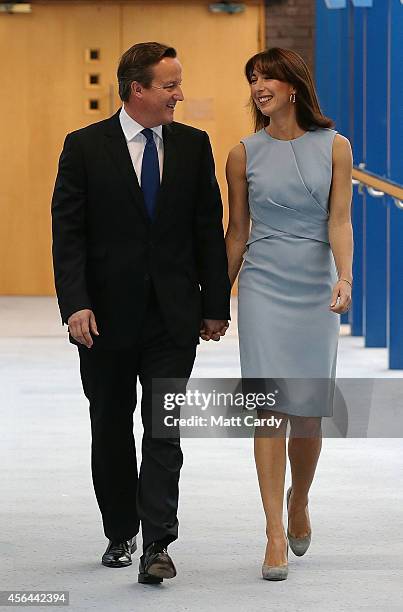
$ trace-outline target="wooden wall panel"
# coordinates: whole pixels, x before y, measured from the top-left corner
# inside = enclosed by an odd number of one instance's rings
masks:
[[[54,291],[51,256],[50,202],[60,150],[67,132],[107,117],[119,107],[116,80],[116,68],[121,53],[137,41],[158,40],[174,45],[177,49],[184,68],[184,91],[186,99],[176,110],[176,119],[206,130],[211,138],[216,159],[217,173],[225,202],[226,190],[224,175],[225,161],[229,150],[242,136],[251,132],[251,123],[247,109],[248,89],[243,73],[244,61],[261,47],[264,22],[263,3],[258,0],[247,0],[245,13],[231,16],[209,13],[205,0],[103,1],[34,1],[31,15],[0,15],[0,134],[0,295],[53,295]],[[91,48],[100,49],[100,61],[87,62],[86,51]],[[89,87],[86,81],[89,73],[100,74],[100,86]],[[86,107],[90,98],[98,100],[99,110],[89,112]]]
[[[53,273],[51,259],[50,202],[57,166],[57,162],[66,133],[109,115],[109,83],[115,82],[116,61],[120,54],[119,37],[119,6],[87,6],[66,4],[51,6],[34,6],[31,15],[0,15],[0,55],[2,59],[0,71],[0,203],[1,213],[0,236],[0,294],[50,295],[54,293]],[[104,86],[97,90],[86,89],[86,73],[96,70],[102,74]],[[86,104],[89,96],[101,99],[101,112],[86,113]],[[100,49],[101,61],[93,63],[86,62],[85,51],[91,47]]]

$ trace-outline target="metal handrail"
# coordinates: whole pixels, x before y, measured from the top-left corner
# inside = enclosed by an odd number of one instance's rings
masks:
[[[353,185],[358,185],[361,189],[365,186],[369,194],[373,197],[380,198],[386,195],[390,196],[393,200],[397,208],[402,209],[403,211],[403,187],[400,185],[377,175],[364,170],[365,165],[361,163],[358,167],[354,167],[352,175],[353,177],[352,181]]]

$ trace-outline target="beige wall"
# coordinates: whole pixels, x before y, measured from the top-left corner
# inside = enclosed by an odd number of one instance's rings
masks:
[[[122,52],[134,43],[146,40],[157,40],[176,46],[184,68],[183,86],[186,99],[176,110],[176,119],[208,131],[211,138],[216,159],[217,173],[225,202],[226,196],[224,169],[228,151],[242,136],[251,132],[251,121],[247,110],[248,88],[243,75],[243,66],[248,57],[264,46],[264,9],[261,0],[249,0],[245,13],[231,16],[209,13],[206,1],[185,1],[155,0],[139,2],[33,2],[33,12],[29,15],[0,15],[0,57],[8,59],[0,67],[0,114],[1,130],[0,153],[0,295],[50,295],[54,293],[51,252],[50,201],[60,152],[66,132],[108,117],[119,107],[115,75],[118,60]],[[89,60],[89,49],[99,49],[99,60]],[[99,85],[89,85],[90,74],[99,75]],[[98,101],[98,110],[89,110],[90,99]]]

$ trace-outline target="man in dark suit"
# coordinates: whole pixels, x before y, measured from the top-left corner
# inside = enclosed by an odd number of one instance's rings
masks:
[[[143,554],[140,559],[139,582],[154,583],[176,575],[174,564],[167,551],[167,545],[177,538],[178,528],[177,512],[179,475],[183,459],[178,436],[155,438],[152,434],[152,412],[162,408],[152,404],[152,378],[186,379],[190,376],[200,335],[205,340],[219,340],[228,327],[230,290],[222,226],[222,206],[209,139],[205,132],[173,121],[176,103],[183,100],[181,68],[174,49],[158,43],[136,44],[122,56],[118,70],[119,92],[124,106],[111,118],[68,134],[60,159],[52,205],[53,251],[56,290],[63,323],[68,323],[70,341],[78,346],[83,390],[89,401],[92,436],[92,471],[94,487],[109,544],[102,558],[103,565],[113,567],[130,566],[140,522],[143,536]],[[133,430],[137,376],[142,386],[141,412],[144,429],[141,466],[138,475]]]

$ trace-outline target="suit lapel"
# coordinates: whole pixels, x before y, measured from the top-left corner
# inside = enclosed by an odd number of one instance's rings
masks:
[[[105,146],[116,168],[128,190],[132,198],[147,222],[150,222],[145,206],[142,190],[140,188],[136,173],[134,169],[123,131],[121,128],[119,117],[120,109],[114,116],[110,118],[105,135]]]

